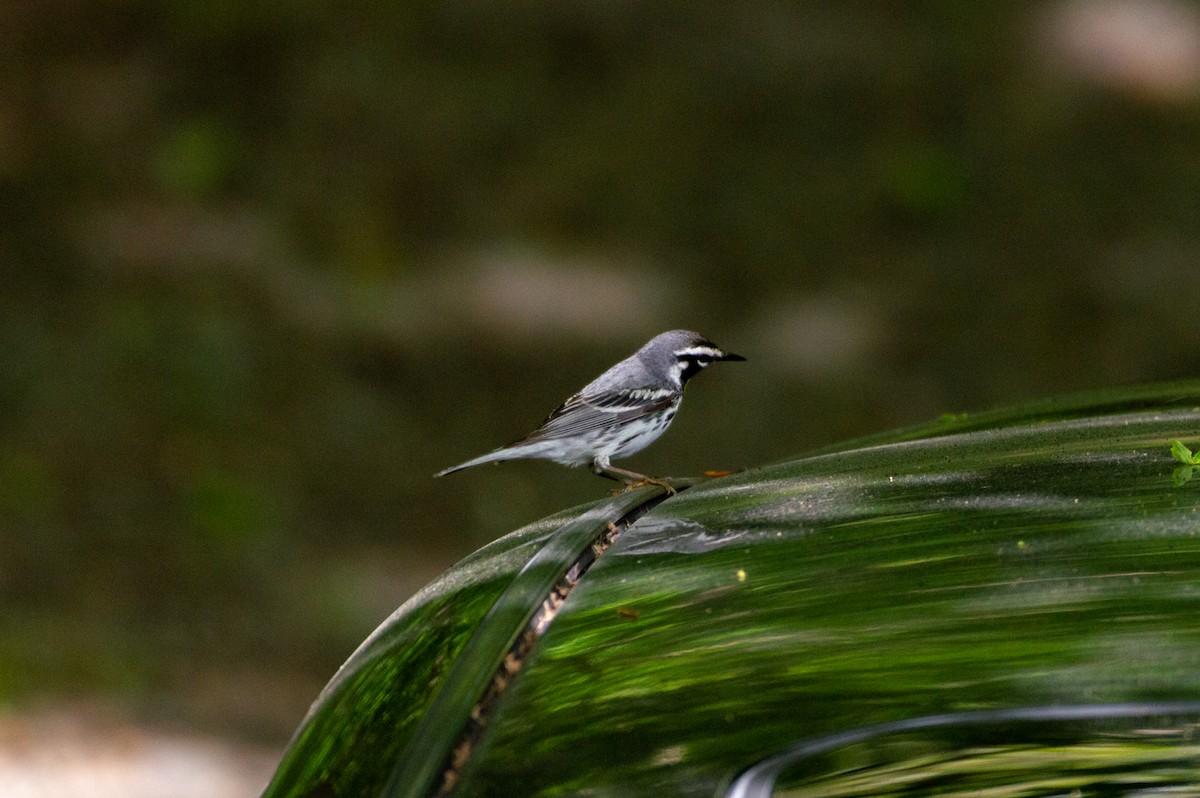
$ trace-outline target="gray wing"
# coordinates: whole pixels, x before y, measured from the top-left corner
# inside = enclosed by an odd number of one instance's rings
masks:
[[[631,420],[666,409],[678,400],[678,393],[670,389],[660,388],[641,388],[628,390],[605,392],[593,395],[575,394],[547,418],[540,427],[519,442],[526,442],[571,437]]]

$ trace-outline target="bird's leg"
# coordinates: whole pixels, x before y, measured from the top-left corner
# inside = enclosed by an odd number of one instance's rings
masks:
[[[655,478],[611,465],[608,461],[598,458],[593,461],[592,468],[593,472],[600,476],[625,483],[625,491],[651,484],[660,486],[670,494],[674,494],[678,491],[669,480],[664,478]]]

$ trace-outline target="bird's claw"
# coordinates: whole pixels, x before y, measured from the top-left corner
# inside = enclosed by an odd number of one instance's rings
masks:
[[[623,487],[613,492],[613,495],[619,495],[633,490],[651,485],[656,485],[661,487],[670,495],[674,495],[679,491],[675,487],[668,479],[660,478],[645,477],[635,480],[627,481]]]

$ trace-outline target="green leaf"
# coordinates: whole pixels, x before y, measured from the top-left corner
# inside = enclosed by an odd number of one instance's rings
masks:
[[[1189,465],[1198,465],[1200,463],[1193,451],[1179,440],[1175,439],[1170,442],[1170,450],[1173,457],[1180,462]]]
[[[719,794],[746,766],[799,741],[827,739],[857,728],[968,711],[1198,701],[1200,566],[1195,493],[1196,455],[1178,439],[1200,430],[1200,381],[1054,399],[915,427],[848,442],[696,485],[666,499],[625,529],[585,573],[515,669],[507,667],[506,646],[520,635],[558,569],[566,568],[596,529],[643,499],[629,494],[540,521],[479,551],[424,590],[384,624],[335,677],[306,720],[265,794],[271,798],[323,795],[424,796],[446,783],[442,768],[449,751],[462,762],[451,781],[459,798],[525,795],[661,796]],[[1070,731],[1082,751],[1112,744],[1111,727],[1102,724]],[[488,711],[475,736],[463,735],[477,706]],[[1184,464],[1168,475],[1161,464],[1164,445]],[[1055,757],[1064,740],[1054,736],[1037,753]],[[1032,764],[1029,775],[1044,779],[1045,766]]]

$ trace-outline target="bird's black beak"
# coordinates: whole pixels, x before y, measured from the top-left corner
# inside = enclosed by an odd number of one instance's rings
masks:
[[[740,355],[726,352],[722,352],[721,356],[716,360],[725,361],[746,361],[746,358]]]

